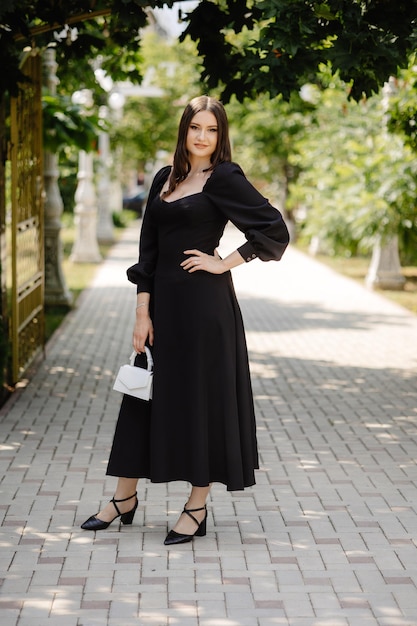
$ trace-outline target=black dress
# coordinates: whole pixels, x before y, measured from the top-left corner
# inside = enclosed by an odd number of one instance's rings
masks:
[[[288,243],[288,232],[281,215],[249,182],[238,165],[226,161],[216,167],[201,192],[168,203],[160,198],[160,191],[170,172],[170,167],[165,167],[156,175],[151,188],[141,230],[139,262],[128,270],[128,278],[137,285],[137,290],[151,293],[150,309],[155,333],[153,350],[154,366],[153,401],[146,402],[127,396],[123,397],[107,471],[108,475],[135,478],[145,477],[154,482],[187,481],[196,486],[206,486],[213,482],[224,483],[229,490],[240,490],[255,483],[254,471],[258,466],[255,419],[244,328],[230,272],[218,275],[199,270],[191,274],[181,268],[180,263],[185,259],[184,250],[196,249],[213,255],[229,219],[245,234],[247,241],[238,249],[246,262],[257,256],[263,260],[280,259]]]

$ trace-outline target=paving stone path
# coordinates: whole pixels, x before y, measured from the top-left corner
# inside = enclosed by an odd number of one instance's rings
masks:
[[[163,539],[183,506],[187,490],[183,483],[155,485],[144,481],[139,485],[140,504],[133,526],[119,528],[117,523],[95,534],[82,531],[78,525],[112,496],[116,479],[103,476],[121,396],[111,390],[115,372],[130,354],[136,290],[125,280],[125,270],[137,257],[138,224],[128,229],[98,270],[95,280],[47,346],[45,360],[39,361],[27,387],[18,391],[0,411],[1,520],[0,535],[0,626],[417,626],[417,317],[290,248],[280,263],[253,262],[234,270],[234,278],[246,325],[257,414],[261,465],[255,488],[229,494],[222,485],[214,485],[210,500],[207,536],[174,549],[163,546]],[[230,228],[221,249],[230,251],[242,239]]]

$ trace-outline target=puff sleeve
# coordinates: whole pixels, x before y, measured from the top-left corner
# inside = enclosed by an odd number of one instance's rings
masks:
[[[225,162],[216,167],[206,184],[204,191],[221,212],[245,235],[247,242],[238,248],[238,251],[246,262],[258,257],[263,261],[280,260],[289,242],[289,235],[288,230],[280,212],[270,204],[268,200],[262,196],[248,180],[238,164],[230,162]]]
[[[148,210],[153,200],[160,191],[170,172],[170,166],[166,166],[159,171],[155,176],[150,189],[142,223],[139,245],[139,262],[127,269],[127,276],[129,281],[137,285],[137,292],[143,292],[152,293],[154,273],[158,254],[158,235],[156,226],[152,215],[152,211]]]

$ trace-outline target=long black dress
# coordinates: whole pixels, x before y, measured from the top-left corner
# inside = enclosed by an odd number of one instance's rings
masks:
[[[149,403],[127,396],[123,397],[107,471],[109,475],[136,478],[146,477],[155,482],[182,480],[199,487],[218,482],[225,484],[228,490],[240,490],[255,483],[254,471],[258,466],[255,419],[244,328],[230,272],[218,275],[200,271],[190,274],[179,266],[185,258],[184,250],[197,249],[212,255],[218,245],[228,219],[245,234],[247,241],[238,250],[246,262],[257,256],[263,260],[280,259],[288,243],[288,232],[281,215],[249,182],[238,165],[226,161],[215,168],[202,191],[171,202],[160,199],[160,191],[170,172],[170,167],[165,167],[156,175],[151,188],[141,230],[139,262],[128,270],[128,278],[137,285],[137,291],[151,293],[150,309],[155,333],[153,350],[154,366],[153,400]]]

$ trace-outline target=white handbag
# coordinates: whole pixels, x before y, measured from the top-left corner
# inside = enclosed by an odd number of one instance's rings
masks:
[[[147,369],[133,365],[137,354],[134,350],[130,357],[130,364],[121,365],[112,389],[146,401],[152,400],[153,372],[153,361],[151,352],[146,345],[145,349],[147,360]]]

